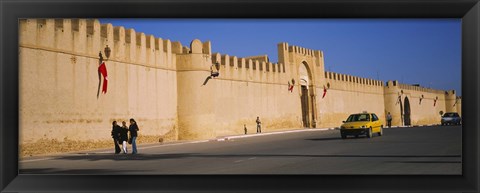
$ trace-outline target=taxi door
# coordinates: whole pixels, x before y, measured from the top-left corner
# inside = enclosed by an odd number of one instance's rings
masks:
[[[372,122],[372,131],[373,133],[380,132],[381,125],[382,125],[380,120],[379,119],[376,115],[372,113],[371,115],[372,119],[371,118]]]

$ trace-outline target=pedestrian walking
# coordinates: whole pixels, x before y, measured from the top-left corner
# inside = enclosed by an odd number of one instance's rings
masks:
[[[392,117],[389,111],[387,114],[387,124],[389,128],[391,127]]]
[[[128,133],[129,129],[126,125],[126,122],[124,121],[123,120],[120,132],[120,136],[119,141],[122,145],[122,149],[124,154],[128,153],[127,149]]]
[[[116,121],[113,121],[112,124],[112,128],[111,135],[113,139],[115,147],[115,154],[119,154],[121,150],[119,146],[119,142],[120,134],[121,127],[118,125]]]
[[[261,133],[261,122],[258,116],[257,117],[256,121],[257,125],[257,133]]]
[[[244,133],[247,134],[247,128],[245,123],[244,126]]]
[[[139,129],[136,121],[132,118],[130,120],[129,130],[132,143],[132,154],[137,154],[138,152],[137,153],[136,141],[138,134]]]

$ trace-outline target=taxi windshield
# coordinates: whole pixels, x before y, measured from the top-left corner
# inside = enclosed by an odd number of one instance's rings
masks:
[[[370,121],[370,118],[368,114],[353,114],[355,115],[351,115],[347,118],[346,122],[350,122],[365,121]]]

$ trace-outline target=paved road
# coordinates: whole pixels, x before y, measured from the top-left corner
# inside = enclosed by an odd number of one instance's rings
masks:
[[[78,153],[22,160],[19,164],[21,174],[169,174],[461,174],[461,126],[434,126],[430,127],[394,128],[384,129],[384,136],[369,139],[364,137],[356,138],[341,139],[338,130],[316,131],[311,131],[240,138],[221,141],[212,141],[186,144],[170,145],[152,145],[142,146],[138,155],[115,155],[105,152]]]

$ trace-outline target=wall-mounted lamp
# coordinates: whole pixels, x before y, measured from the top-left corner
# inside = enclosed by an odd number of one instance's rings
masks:
[[[107,44],[106,47],[104,49],[105,56],[107,57],[107,61],[109,57],[110,57],[111,51],[111,50],[108,46]],[[103,57],[101,50],[99,53],[99,63],[103,63],[101,62],[105,61]]]
[[[398,94],[397,100],[395,104],[396,105],[397,104],[401,104],[401,97],[403,93],[403,89],[401,93],[400,92],[396,93]]]
[[[107,61],[109,59],[111,52],[111,50],[108,46],[107,44],[105,48],[104,47],[104,52],[107,58]]]
[[[211,76],[213,77],[217,77],[219,76],[219,72],[220,66],[219,62],[215,62],[217,63],[211,65],[210,70],[211,68]],[[215,66],[216,71],[213,70],[213,67]]]

